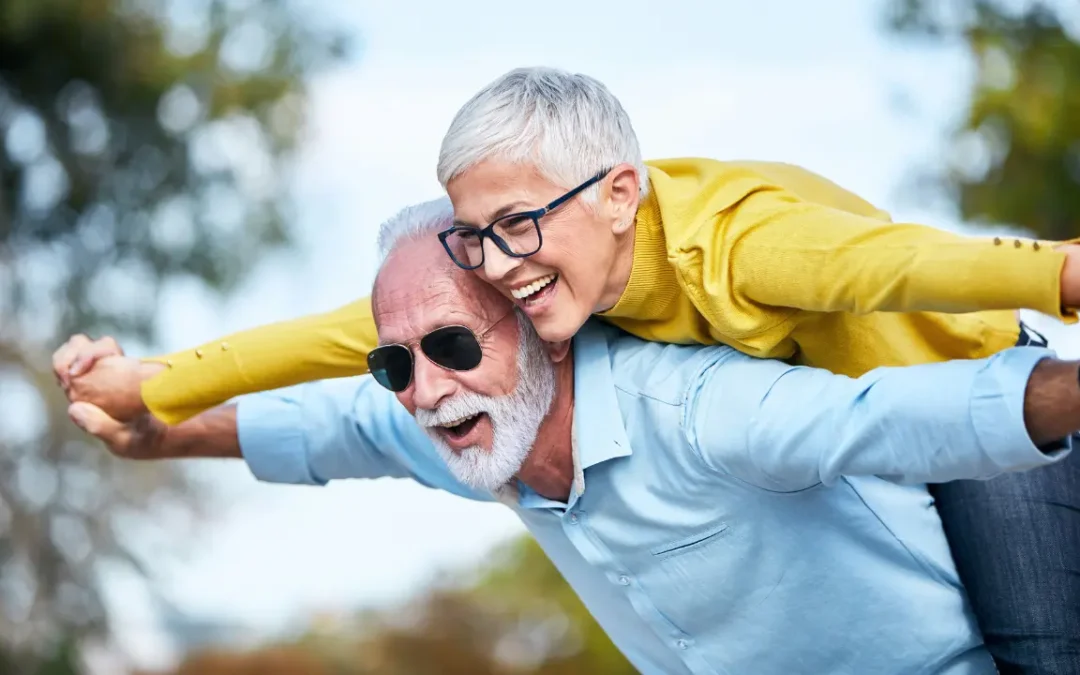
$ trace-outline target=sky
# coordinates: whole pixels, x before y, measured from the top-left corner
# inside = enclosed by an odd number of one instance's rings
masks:
[[[556,0],[526,5],[482,0],[389,2],[369,0],[331,9],[340,25],[354,27],[363,43],[355,61],[315,80],[308,136],[290,185],[296,200],[298,250],[266,257],[232,298],[223,302],[190,287],[176,287],[161,300],[162,349],[180,349],[242,328],[336,307],[368,293],[377,263],[375,237],[379,223],[406,205],[441,195],[434,173],[439,142],[455,111],[479,88],[515,66],[546,65],[587,73],[606,83],[630,113],[646,159],[682,156],[785,161],[815,170],[891,212],[896,220],[960,228],[948,205],[905,198],[905,186],[920,168],[933,168],[948,129],[963,102],[969,65],[957,49],[901,45],[881,31],[880,2],[861,0],[662,3],[626,0],[617,5]],[[156,562],[168,596],[185,610],[228,622],[253,639],[321,615],[403,598],[447,570],[467,569],[495,544],[524,531],[510,511],[494,504],[475,504],[399,480],[345,482],[322,488],[258,485],[241,462],[201,462],[191,470],[215,486],[210,518],[189,541],[177,541],[185,556]],[[136,586],[118,579],[109,590],[123,646],[140,662],[156,664],[171,653],[152,622],[148,603]],[[1047,321],[1035,318],[1038,328],[1070,338]]]

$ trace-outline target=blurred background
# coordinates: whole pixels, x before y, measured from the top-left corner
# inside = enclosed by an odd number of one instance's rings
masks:
[[[492,0],[334,3],[329,0],[0,0],[0,672],[5,675],[287,673],[493,673],[512,675],[631,672],[507,509],[470,503],[402,481],[347,482],[321,489],[259,485],[240,462],[124,463],[76,433],[48,367],[49,353],[71,333],[114,334],[133,356],[178,349],[245,327],[335,307],[368,293],[376,262],[374,239],[378,224],[404,205],[439,195],[434,169],[440,138],[457,108],[479,88],[513,66],[550,65],[595,75],[620,97],[635,123],[647,159],[687,155],[791,162],[817,171],[906,220],[977,233],[1000,230],[1057,239],[1080,236],[1080,12],[1074,0],[868,0],[663,3],[629,0],[613,5],[556,0],[520,8]],[[1030,317],[1066,355],[1080,355],[1080,335],[1043,317]]]

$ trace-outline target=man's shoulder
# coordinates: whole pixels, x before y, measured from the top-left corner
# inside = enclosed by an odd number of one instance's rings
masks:
[[[681,345],[646,341],[607,323],[595,319],[589,321],[583,331],[587,330],[587,340],[603,344],[615,387],[624,393],[641,396],[676,405],[682,402],[688,389],[697,382],[701,374],[716,364],[732,360],[752,359],[725,345]]]

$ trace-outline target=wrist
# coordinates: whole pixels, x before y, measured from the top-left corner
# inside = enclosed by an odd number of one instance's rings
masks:
[[[1070,309],[1080,307],[1080,246],[1072,244],[1056,247],[1057,251],[1064,253],[1065,257],[1060,274],[1061,306],[1066,309]]]
[[[151,415],[151,412],[147,406],[142,395],[141,385],[158,374],[166,368],[165,364],[149,361],[140,361],[138,370],[139,384],[140,384],[137,402],[132,402],[136,407],[139,414],[146,415]]]
[[[152,421],[161,439],[157,452],[159,458],[241,458],[242,454],[239,447],[235,405],[222,405],[200,414],[177,425],[168,425],[150,415],[144,417]]]

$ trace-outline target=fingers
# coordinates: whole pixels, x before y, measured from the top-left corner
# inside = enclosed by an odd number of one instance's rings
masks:
[[[71,420],[83,430],[105,442],[114,453],[121,454],[129,443],[131,432],[128,426],[112,418],[98,407],[92,404],[83,402],[77,402],[70,405],[68,409],[68,414]]]
[[[52,362],[53,370],[58,382],[66,389],[70,381],[69,371],[79,351],[91,343],[90,339],[86,335],[77,334],[72,337],[53,353]]]
[[[84,350],[78,351],[69,367],[69,377],[77,377],[89,371],[99,359],[109,356],[123,356],[122,350],[114,338],[107,336],[92,343]]]
[[[108,336],[95,341],[82,334],[78,334],[73,336],[63,345],[54,352],[52,359],[52,363],[54,374],[58,382],[66,391],[70,386],[72,378],[77,377],[89,371],[99,358],[114,355],[123,355],[123,351],[114,338]]]

